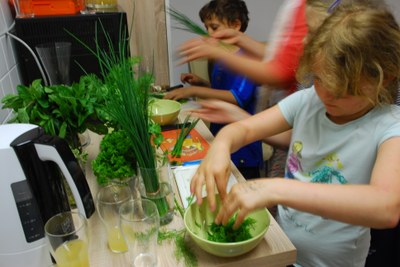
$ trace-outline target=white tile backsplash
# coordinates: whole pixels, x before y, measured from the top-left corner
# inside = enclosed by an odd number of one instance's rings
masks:
[[[20,71],[19,73],[18,65],[15,65],[11,70],[9,75],[11,82],[11,87],[10,87],[12,91],[8,93],[13,93],[15,94],[17,92],[16,89],[19,84],[21,84]]]
[[[14,20],[11,13],[10,7],[7,0],[0,0],[0,4],[1,12],[3,16],[2,16],[4,20],[6,27],[7,28],[9,28],[13,22]],[[0,31],[1,34],[4,31]]]
[[[6,61],[5,50],[3,47],[3,43],[5,43],[5,39],[6,39],[5,35],[1,36],[0,37],[0,78],[7,74],[8,70]]]
[[[13,93],[13,89],[12,85],[11,76],[9,75],[5,75],[0,81],[0,88],[1,86],[0,94],[0,98],[2,98],[6,95],[10,93]],[[10,113],[11,111],[8,109],[5,110],[1,109],[0,110],[0,123],[4,123],[7,121],[7,117]],[[1,102],[0,105],[1,106],[2,106]]]
[[[6,36],[0,38],[0,41],[2,45],[5,56],[7,67],[7,69],[12,69],[16,64],[16,57],[14,53],[13,45],[12,40],[9,36],[6,35]]]
[[[7,25],[4,14],[3,13],[2,9],[0,9],[0,34],[1,34],[7,29]]]

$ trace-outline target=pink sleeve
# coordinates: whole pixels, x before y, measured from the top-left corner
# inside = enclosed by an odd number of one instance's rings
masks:
[[[302,3],[294,10],[290,27],[284,27],[285,32],[281,33],[277,39],[276,50],[274,51],[274,55],[271,59],[267,61],[268,65],[273,66],[274,75],[281,80],[285,80],[289,83],[292,83],[291,90],[295,88],[296,84],[296,80],[295,75],[304,46],[303,41],[307,33],[307,28],[305,10],[305,1],[302,0]]]

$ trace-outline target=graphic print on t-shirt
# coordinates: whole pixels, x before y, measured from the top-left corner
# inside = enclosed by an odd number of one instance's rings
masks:
[[[302,158],[301,152],[303,149],[303,143],[300,141],[295,141],[292,146],[292,150],[288,157],[286,170],[285,177],[293,179],[295,173],[300,173],[306,177],[310,177],[310,182],[315,183],[333,183],[337,182],[341,184],[346,184],[348,183],[341,171],[343,169],[343,165],[340,160],[336,153],[331,153],[324,157],[316,163],[316,167],[308,173],[304,173],[301,162]]]
[[[303,172],[301,164],[301,160],[302,156],[301,155],[301,151],[303,147],[303,145],[301,141],[295,141],[292,146],[292,152],[289,154],[287,164],[287,170],[285,176],[285,177],[290,178],[294,178],[293,172],[294,173],[299,172]]]

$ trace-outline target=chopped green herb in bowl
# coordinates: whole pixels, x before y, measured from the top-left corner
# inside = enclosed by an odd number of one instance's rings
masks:
[[[227,225],[221,225],[223,224],[218,225],[213,222],[209,227],[208,236],[208,240],[216,242],[226,243],[235,242],[239,242],[248,240],[252,238],[251,230],[255,227],[256,220],[250,217],[245,219],[238,229],[232,229],[237,216],[233,216],[229,221]]]
[[[265,234],[269,227],[270,219],[267,209],[261,209],[253,212],[248,215],[240,227],[236,231],[232,228],[235,218],[231,218],[227,225],[217,225],[213,222],[218,212],[211,212],[208,205],[207,198],[203,198],[202,204],[192,203],[186,210],[184,216],[184,223],[187,230],[193,241],[202,249],[214,255],[224,257],[232,257],[244,254],[255,248],[263,239]],[[220,196],[217,196],[217,211],[221,204]]]

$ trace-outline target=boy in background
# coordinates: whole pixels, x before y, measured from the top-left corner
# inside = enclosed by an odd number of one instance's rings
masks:
[[[253,115],[255,111],[257,84],[245,76],[228,69],[226,65],[217,59],[213,64],[210,77],[210,83],[201,79],[193,74],[182,74],[181,78],[183,82],[189,82],[191,86],[173,90],[165,95],[165,99],[171,99],[176,100],[184,98],[195,97],[203,99],[215,99],[222,100],[236,105]],[[244,32],[247,28],[249,20],[247,6],[243,0],[212,0],[200,10],[199,15],[207,30],[210,35],[221,30],[230,29],[237,31]],[[253,178],[260,177],[260,169],[263,163],[261,142],[258,141],[245,146],[231,155],[231,159],[245,178]],[[240,48],[234,45],[222,45],[223,49],[229,53],[234,54],[241,54],[242,52]],[[210,131],[215,135],[226,124],[210,123]]]

